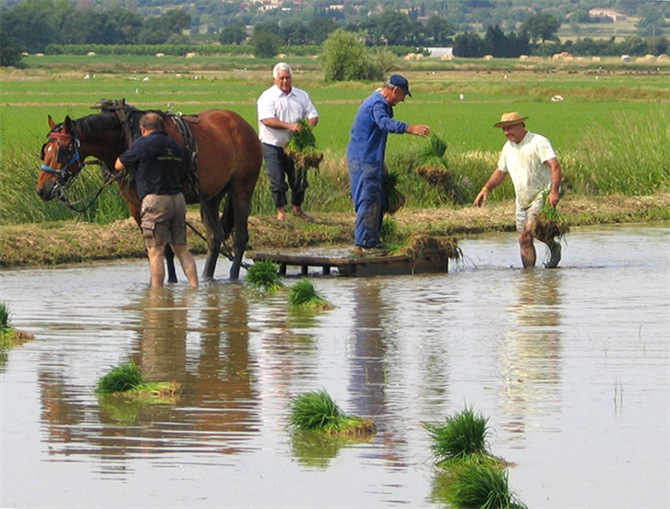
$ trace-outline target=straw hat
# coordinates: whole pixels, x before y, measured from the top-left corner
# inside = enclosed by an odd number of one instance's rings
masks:
[[[522,123],[530,117],[523,117],[517,112],[512,112],[510,113],[504,113],[501,118],[500,122],[493,125],[497,128],[502,128],[512,126]]]

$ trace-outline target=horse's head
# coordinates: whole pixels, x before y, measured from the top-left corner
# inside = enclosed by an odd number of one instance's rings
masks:
[[[41,153],[42,164],[36,187],[36,191],[43,200],[47,201],[57,197],[61,197],[63,189],[72,178],[79,174],[83,166],[83,160],[81,156],[79,140],[72,119],[67,115],[63,124],[56,124],[50,115],[48,118],[50,129],[47,142],[42,146]]]

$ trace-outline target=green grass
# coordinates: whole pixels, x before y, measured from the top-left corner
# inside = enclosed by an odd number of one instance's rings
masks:
[[[253,263],[247,271],[245,282],[254,288],[263,289],[269,292],[273,292],[283,288],[284,286],[279,276],[277,266],[276,264],[269,260],[261,260]]]
[[[291,401],[289,424],[298,431],[315,431],[330,435],[345,434],[349,435],[366,434],[376,431],[376,427],[371,420],[345,414],[326,391],[313,391],[302,394]]]
[[[527,507],[517,500],[515,495],[509,491],[508,474],[506,470],[478,464],[469,464],[460,467],[454,472],[452,482],[448,484],[447,498],[453,507],[460,509],[470,509],[474,508],[489,509],[519,509]]]
[[[96,386],[96,392],[101,395],[120,394],[142,397],[154,395],[161,398],[168,394],[173,394],[176,390],[176,384],[168,382],[154,382],[146,380],[141,374],[138,368],[133,361],[112,368],[109,373],[100,378]]]
[[[442,464],[446,462],[451,464],[462,460],[470,456],[477,455],[478,457],[489,456],[487,445],[487,437],[489,433],[488,420],[480,414],[476,414],[471,406],[466,408],[452,416],[446,418],[445,422],[436,424],[424,423],[424,427],[428,432],[433,441],[431,448],[433,455],[438,463]]]
[[[646,73],[612,74],[587,67],[574,74],[547,72],[558,64],[547,62],[536,73],[514,71],[515,62],[504,62],[508,79],[494,66],[487,71],[461,73],[444,63],[433,75],[423,64],[407,70],[415,95],[395,108],[395,118],[406,122],[429,124],[434,135],[450,147],[445,153],[452,188],[458,192],[445,192],[429,184],[416,174],[428,141],[414,136],[390,135],[387,150],[387,166],[397,177],[397,189],[405,196],[407,209],[469,204],[495,167],[505,137],[491,126],[503,112],[516,110],[530,116],[527,127],[550,138],[564,169],[566,192],[581,195],[615,194],[636,195],[652,194],[670,188],[670,109],[667,102],[670,96],[665,76]],[[257,127],[256,99],[271,83],[270,72],[200,72],[196,69],[160,72],[137,65],[132,71],[95,73],[83,64],[75,71],[27,70],[25,80],[6,70],[0,74],[3,102],[0,112],[0,217],[3,225],[78,219],[105,224],[128,216],[127,207],[114,185],[104,191],[95,206],[85,214],[77,214],[58,202],[42,202],[34,191],[39,167],[39,149],[48,131],[47,113],[59,123],[67,113],[75,119],[93,112],[90,108],[100,98],[122,98],[139,108],[158,108],[191,113],[212,107],[231,109]],[[310,172],[305,209],[317,212],[348,212],[352,210],[345,156],[352,120],[360,103],[379,84],[360,82],[323,84],[317,72],[296,72],[295,84],[309,91],[322,119],[313,131],[324,157],[317,172]],[[275,213],[267,179],[262,173],[252,203],[253,215]],[[90,195],[101,182],[98,170],[88,166],[71,190],[74,199]],[[492,192],[489,200],[506,200],[513,197],[513,188],[507,181]],[[563,103],[552,103],[549,98],[557,93],[566,97]]]
[[[8,306],[4,303],[0,303],[0,331],[10,327],[11,326],[10,319],[10,312]]]
[[[292,307],[314,309],[327,309],[333,306],[327,302],[327,301],[318,295],[311,280],[306,277],[301,278],[289,288],[289,305]]]

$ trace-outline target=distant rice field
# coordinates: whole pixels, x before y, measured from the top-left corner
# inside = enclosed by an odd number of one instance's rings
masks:
[[[556,72],[516,70],[456,71],[450,70],[425,71],[413,69],[403,71],[409,78],[413,96],[395,108],[395,118],[406,122],[428,124],[448,145],[447,154],[453,171],[469,186],[467,193],[475,193],[495,166],[497,155],[505,140],[500,130],[492,127],[504,112],[517,111],[529,116],[527,129],[548,136],[560,157],[572,192],[597,194],[615,192],[642,194],[668,189],[670,157],[670,91],[667,86],[667,73],[650,68],[644,73],[616,73],[590,68],[566,72],[556,63]],[[67,219],[70,215],[52,212],[65,206],[41,202],[32,195],[39,167],[39,149],[48,131],[47,114],[59,123],[67,114],[75,119],[95,112],[91,107],[100,99],[121,99],[139,108],[192,113],[213,107],[234,110],[256,127],[256,99],[271,83],[271,60],[266,63],[268,70],[204,71],[142,69],[138,59],[137,70],[114,73],[95,73],[82,62],[80,70],[55,71],[35,70],[0,73],[1,96],[0,123],[2,158],[0,165],[0,214],[3,224]],[[315,131],[318,147],[327,154],[321,174],[315,175],[307,195],[310,208],[324,206],[339,210],[349,207],[345,153],[351,124],[359,104],[380,84],[355,82],[324,84],[317,70],[295,69],[294,85],[309,92],[320,113],[320,122]],[[387,162],[407,175],[400,180],[415,207],[441,205],[435,192],[413,174],[413,160],[427,141],[416,137],[390,135],[387,153]],[[272,213],[265,177],[261,177],[254,202],[254,213]],[[100,207],[113,213],[103,221],[113,220],[123,203]],[[503,186],[494,199],[510,198],[511,188]],[[552,102],[553,96],[562,96],[562,102]],[[96,187],[96,178],[92,176],[90,186]]]

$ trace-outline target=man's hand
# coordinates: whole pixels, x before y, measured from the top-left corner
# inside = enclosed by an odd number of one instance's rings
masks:
[[[426,137],[430,136],[430,127],[426,125],[408,125],[406,132],[409,134],[421,136]]]

